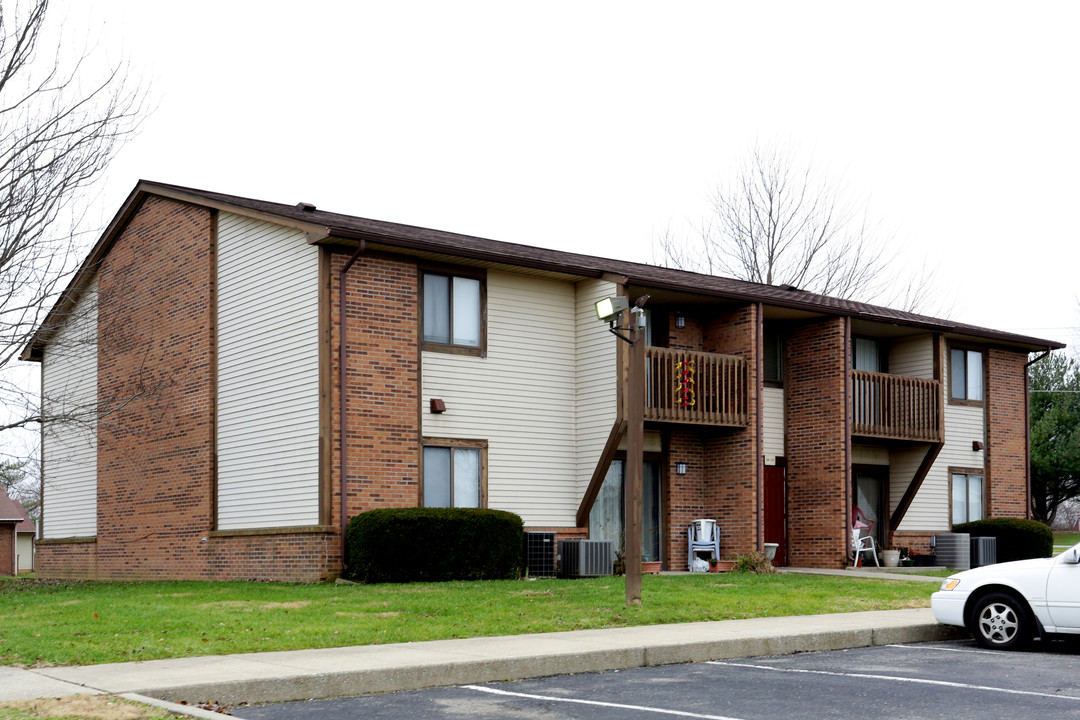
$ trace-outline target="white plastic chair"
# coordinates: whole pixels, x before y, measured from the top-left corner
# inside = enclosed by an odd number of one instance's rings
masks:
[[[860,567],[863,553],[870,552],[876,566],[881,567],[874,538],[872,534],[874,521],[867,518],[859,507],[855,506],[853,512],[852,543],[853,563],[855,567]]]
[[[710,525],[712,532],[712,537],[707,539],[703,538],[699,539],[695,537],[695,531],[696,523],[691,523],[687,529],[688,539],[688,570],[693,570],[693,562],[696,555],[696,551],[703,550],[710,550],[715,558],[720,559],[719,540],[720,533],[718,527],[715,522]]]

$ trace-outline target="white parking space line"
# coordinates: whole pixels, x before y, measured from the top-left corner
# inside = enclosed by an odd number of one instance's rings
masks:
[[[979,690],[1006,694],[1071,700],[1080,702],[1080,697],[1059,694],[1010,689],[944,681],[905,677],[870,674],[789,668],[717,661],[710,661],[705,664],[763,670],[767,670],[784,673],[794,673],[866,679],[876,679],[904,683],[929,685],[962,689]]]
[[[1001,655],[1001,651],[993,650],[987,650],[967,648],[935,646],[903,645],[896,644],[894,645],[886,645],[885,647],[905,649],[919,651],[933,651],[976,654]]]
[[[708,715],[668,709],[571,698],[547,696],[506,691],[490,687],[471,685],[467,685],[462,688],[504,696],[545,701],[577,704],[653,713],[706,720],[741,720],[727,716]]]

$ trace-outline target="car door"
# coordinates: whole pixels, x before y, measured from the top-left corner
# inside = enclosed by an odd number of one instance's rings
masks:
[[[1080,564],[1067,562],[1064,552],[1052,566],[1047,578],[1046,593],[1047,610],[1053,624],[1062,632],[1080,633]],[[1067,553],[1074,552],[1070,549]]]

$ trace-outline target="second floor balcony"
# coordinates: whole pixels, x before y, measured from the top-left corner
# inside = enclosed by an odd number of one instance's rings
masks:
[[[645,420],[652,421],[706,425],[744,427],[749,423],[748,369],[746,361],[741,357],[709,353],[651,347],[646,347],[646,399]]]
[[[853,423],[852,435],[890,439],[939,442],[943,439],[943,397],[941,383],[936,380],[857,370],[851,370]]]

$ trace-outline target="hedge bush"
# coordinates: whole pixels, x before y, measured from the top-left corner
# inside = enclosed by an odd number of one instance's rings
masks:
[[[996,550],[997,563],[1032,558],[1050,557],[1053,552],[1053,534],[1048,526],[1038,521],[1032,520],[999,518],[969,522],[953,526],[953,533],[967,533],[972,537],[997,537]]]
[[[523,521],[519,516],[505,511],[459,508],[398,508],[372,510],[353,517],[347,530],[348,552],[347,578],[365,582],[402,582],[516,578],[522,573]]]

